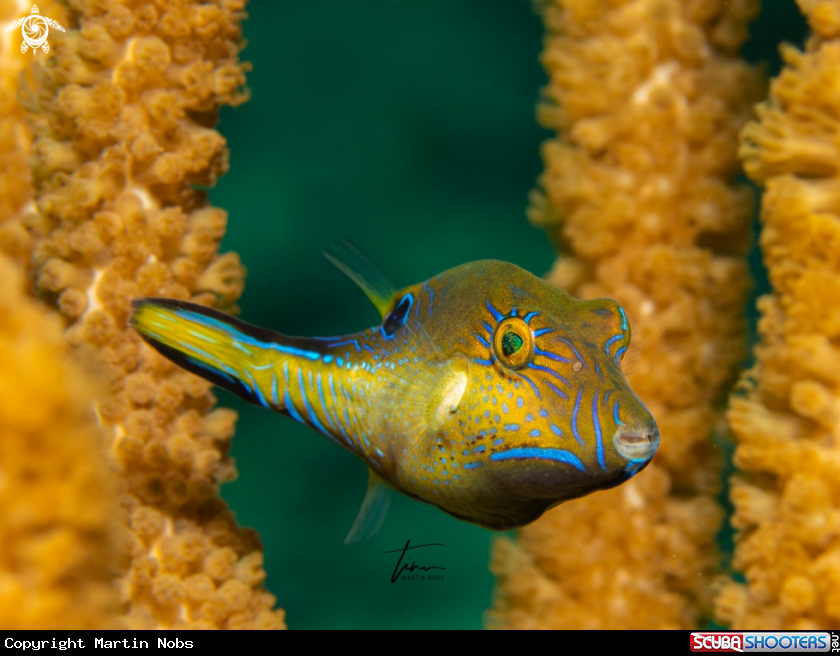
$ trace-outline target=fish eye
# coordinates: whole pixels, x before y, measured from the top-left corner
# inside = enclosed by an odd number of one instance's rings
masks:
[[[513,369],[518,369],[527,365],[532,358],[534,344],[533,335],[529,326],[524,320],[518,317],[510,317],[500,322],[495,331],[493,341],[494,353],[501,364]]]

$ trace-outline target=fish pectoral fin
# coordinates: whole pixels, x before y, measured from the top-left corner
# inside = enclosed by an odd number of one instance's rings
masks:
[[[390,503],[391,488],[378,476],[371,469],[366,496],[363,501],[358,514],[351,528],[344,541],[345,546],[368,540],[379,531],[387,513]]]
[[[330,246],[324,253],[324,257],[357,284],[373,303],[384,319],[389,310],[396,291],[381,272],[354,246],[349,241],[340,241]]]

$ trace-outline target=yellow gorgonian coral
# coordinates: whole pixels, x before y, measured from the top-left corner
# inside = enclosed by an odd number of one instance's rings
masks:
[[[546,169],[528,212],[531,221],[547,229],[561,254],[548,280],[582,298],[611,297],[622,303],[632,327],[635,352],[628,354],[628,380],[656,419],[662,433],[660,450],[650,467],[622,487],[562,505],[519,533],[518,542],[497,541],[492,566],[499,579],[494,607],[488,618],[492,626],[524,628],[690,628],[711,612],[711,578],[718,563],[713,541],[724,516],[715,499],[720,483],[720,455],[710,437],[735,366],[744,355],[745,329],[742,315],[749,283],[744,253],[747,247],[752,194],[730,182],[739,169],[735,151],[737,134],[762,91],[758,75],[734,56],[758,7],[750,0],[732,2],[661,0],[547,0],[540,3],[547,32],[542,60],[550,79],[539,109],[539,121],[559,134],[542,149]]]
[[[68,360],[60,320],[24,295],[24,279],[16,264],[0,254],[0,454],[0,626],[4,629],[70,629],[115,627],[118,607],[117,572],[117,508],[114,502],[114,471],[104,454],[105,435],[97,425],[94,409],[95,387],[90,378]]]
[[[20,219],[27,209],[31,210],[32,188],[30,180],[29,161],[32,142],[32,133],[26,121],[26,113],[17,100],[19,78],[26,65],[32,62],[33,54],[30,49],[26,54],[21,51],[22,34],[20,29],[5,31],[15,20],[30,12],[30,6],[13,0],[0,0],[0,251],[14,258],[22,265],[27,266],[31,240],[23,227]],[[66,17],[65,8],[57,5],[53,0],[47,0],[40,5],[43,12],[61,23]]]
[[[227,453],[236,413],[217,408],[209,383],[180,370],[148,348],[126,325],[132,298],[163,295],[231,309],[242,290],[244,272],[235,254],[216,254],[225,229],[226,212],[208,205],[197,185],[210,185],[228,168],[225,139],[213,129],[220,106],[244,102],[244,67],[239,61],[244,0],[204,3],[187,0],[73,0],[66,33],[54,36],[50,57],[32,68],[23,94],[35,132],[32,167],[37,212],[24,220],[34,243],[32,261],[38,293],[61,312],[69,323],[64,335],[72,346],[95,349],[103,363],[108,395],[98,406],[100,421],[111,430],[110,449],[119,466],[119,500],[125,522],[130,528],[129,561],[121,581],[127,612],[124,621],[131,627],[277,628],[284,626],[282,610],[272,610],[276,599],[263,588],[262,551],[255,532],[239,528],[218,493],[219,484],[236,475]]]
[[[761,343],[756,349],[756,367],[744,378],[742,394],[732,399],[728,417],[738,443],[734,461],[740,471],[733,481],[734,526],[739,530],[733,566],[746,574],[747,584],[725,583],[716,601],[718,621],[746,630],[835,628],[840,620],[840,347],[840,315],[836,299],[840,297],[840,54],[840,13],[835,2],[801,1],[814,34],[803,53],[789,45],[781,50],[786,67],[772,84],[769,100],[758,107],[759,122],[749,124],[742,133],[741,155],[748,175],[764,185],[761,244],[774,294],[759,299]]]

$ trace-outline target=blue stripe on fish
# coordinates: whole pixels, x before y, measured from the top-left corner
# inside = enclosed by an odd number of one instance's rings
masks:
[[[298,373],[299,385],[305,409],[306,409],[310,419],[310,424],[326,436],[331,437],[322,424],[320,423],[309,402],[304,383],[302,369],[298,369]]]
[[[213,318],[191,311],[178,308],[168,307],[166,308],[177,314],[181,314],[187,319],[202,325],[220,330],[226,334],[232,340],[237,340],[253,346],[267,348],[281,352],[304,357],[311,360],[319,360],[321,356],[318,352],[309,351],[279,344],[275,342],[262,341],[251,337],[227,324]]]
[[[353,340],[348,340],[340,342],[335,343],[327,344],[328,347],[335,348],[346,345],[350,344],[354,345],[357,351],[360,351],[361,349],[356,339],[351,339]]]
[[[571,359],[565,358],[561,355],[557,355],[557,354],[550,351],[544,351],[535,347],[534,348],[534,355],[540,355],[546,358],[553,360],[557,360],[557,362],[571,362]]]
[[[597,401],[599,392],[596,390],[593,397],[592,408],[592,415],[596,438],[596,449],[598,461],[602,469],[606,471],[606,468],[604,460],[604,452],[603,441],[599,418],[597,412]]]
[[[529,383],[533,389],[538,399],[542,398],[539,390],[536,385],[531,379],[520,372],[517,372],[518,377],[519,376]]]
[[[543,381],[550,389],[563,398],[568,399],[569,397],[565,393],[555,386],[549,381]]]
[[[240,384],[243,382],[236,378],[236,379],[208,364],[195,359],[187,355],[183,356],[192,364],[212,374],[219,376],[228,381],[233,385]]]
[[[210,365],[233,376],[238,381],[247,388],[241,378],[240,374],[230,367],[221,362],[214,356],[189,344],[183,344],[182,347],[190,350],[210,360],[213,364]],[[151,334],[155,336],[153,333],[148,333]]]
[[[573,409],[572,420],[572,424],[573,434],[576,439],[581,446],[583,446],[583,442],[579,434],[577,424],[577,418],[581,399],[583,391],[581,387],[578,393],[575,404]]]
[[[559,341],[567,345],[575,355],[582,364],[588,368],[589,366],[571,342],[563,338],[558,338],[558,342]]]
[[[569,464],[581,471],[586,471],[585,467],[578,457],[566,450],[532,447],[526,448],[518,448],[492,454],[489,458],[494,461],[499,461],[521,459],[543,459],[552,460]]]
[[[306,425],[306,423],[298,412],[293,403],[290,397],[288,389],[284,391],[284,402],[285,406],[291,417],[300,423]]]
[[[535,369],[540,371],[544,371],[550,374],[565,384],[569,385],[568,381],[562,376],[552,369],[539,365],[535,365],[531,364],[528,368],[531,369]]]
[[[474,335],[481,344],[487,348],[490,348],[490,345],[488,341],[477,333],[474,333]]]
[[[617,351],[615,356],[614,357],[614,363],[618,366],[620,363],[619,359],[624,352],[627,350],[624,346]]]
[[[335,431],[336,426],[330,414],[329,409],[326,403],[323,390],[321,373],[319,372],[316,379],[320,402],[325,414],[329,424]]]
[[[607,356],[609,357],[610,353],[610,348],[611,344],[618,340],[621,340],[623,337],[623,335],[616,335],[607,341],[605,345],[605,351]]]
[[[247,368],[244,371],[249,380],[251,384],[253,393],[256,395],[261,405],[266,408],[270,407],[261,390],[257,384],[251,373],[250,373]]]
[[[490,301],[487,301],[487,307],[491,313],[497,321],[502,320],[503,316],[499,311],[494,308]]]
[[[218,345],[220,343],[215,339],[196,331],[190,330],[189,332],[192,336],[210,343]],[[152,322],[151,321],[152,325],[157,325],[158,327],[166,329],[167,328],[159,324]]]
[[[627,479],[631,478],[646,465],[647,460],[636,463],[629,463],[625,469],[626,476],[627,474]]]
[[[572,360],[548,351],[545,351],[535,347],[534,350],[535,355],[542,356],[554,360],[566,363],[572,362]]]
[[[236,340],[231,340],[231,344],[249,356],[254,356],[253,352],[247,349],[241,344]]]

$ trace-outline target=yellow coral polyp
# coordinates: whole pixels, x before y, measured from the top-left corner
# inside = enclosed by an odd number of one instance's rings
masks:
[[[24,107],[18,101],[19,77],[33,58],[31,53],[21,53],[22,38],[20,29],[6,32],[0,32],[0,251],[13,258],[22,266],[27,267],[32,244],[31,238],[20,221],[31,210],[32,190],[29,168],[33,136]],[[8,0],[0,0],[0,24],[6,26],[19,17],[23,11],[19,3]],[[41,11],[61,23],[66,23],[66,8],[50,0],[41,2]],[[58,168],[67,165],[65,153],[52,152],[46,144],[42,156]]]
[[[622,0],[606,3],[583,0],[547,0],[540,3],[547,32],[542,61],[550,78],[537,117],[558,135],[543,146],[545,169],[528,211],[529,220],[547,230],[561,252],[548,280],[582,298],[610,297],[620,301],[632,326],[633,342],[626,358],[629,382],[656,419],[663,439],[652,465],[622,487],[562,505],[519,533],[517,542],[496,541],[492,566],[500,581],[488,619],[491,626],[519,628],[691,628],[711,613],[712,578],[718,561],[714,541],[724,513],[714,499],[720,484],[720,454],[711,439],[711,428],[720,423],[718,411],[745,347],[743,308],[749,285],[745,260],[752,200],[749,189],[731,183],[738,170],[735,137],[763,92],[757,73],[733,56],[746,36],[746,22],[758,9],[751,1],[674,3],[668,0]]]
[[[0,148],[20,159],[30,148],[34,206],[25,211],[26,194],[5,196],[0,219],[0,246],[22,260],[30,253],[37,292],[64,316],[66,342],[81,352],[96,354],[104,384],[96,411],[110,438],[106,451],[116,467],[117,503],[128,534],[125,570],[110,570],[109,591],[120,590],[124,626],[140,628],[283,628],[283,611],[274,609],[275,598],[263,588],[262,552],[256,533],[239,527],[218,493],[220,484],[237,476],[228,453],[236,416],[233,411],[216,408],[210,384],[175,367],[146,346],[126,325],[134,297],[164,295],[232,310],[243,288],[244,270],[235,254],[218,255],[218,245],[226,229],[227,213],[208,204],[196,185],[212,185],[229,167],[226,140],[212,128],[220,106],[243,103],[246,65],[239,61],[244,0],[209,5],[191,1],[164,3],[147,0],[80,0],[73,3],[73,24],[62,14],[67,31],[52,40],[50,57],[34,61],[21,94],[35,137],[12,145],[3,136],[17,125],[0,123]],[[29,558],[37,560],[47,578],[85,567],[93,555],[58,531],[31,545]],[[62,627],[91,626],[99,622],[104,610],[79,606]],[[55,507],[85,509],[80,497],[67,494]],[[45,565],[46,555],[65,548],[64,564]],[[0,168],[0,186],[16,183]],[[93,594],[101,575],[94,571],[88,590]],[[20,121],[25,113],[18,107],[13,119]],[[12,391],[10,398],[24,408]]]
[[[24,276],[8,257],[0,256],[0,382],[0,424],[3,434],[0,443],[0,534],[0,626],[4,629],[53,629],[112,628],[117,626],[118,527],[113,466],[104,455],[105,436],[97,424],[92,405],[97,389],[90,376],[66,356],[60,321],[24,295]]]
[[[761,245],[774,293],[759,299],[761,341],[755,350],[756,365],[744,378],[740,394],[731,401],[728,417],[738,444],[733,459],[739,470],[732,482],[733,526],[738,530],[733,567],[745,574],[746,584],[724,581],[716,600],[717,620],[739,630],[803,630],[835,628],[840,617],[840,496],[837,442],[840,437],[840,353],[835,343],[840,335],[840,315],[837,311],[840,233],[840,172],[838,165],[840,44],[837,40],[840,18],[835,3],[800,1],[814,33],[803,52],[788,45],[781,50],[786,67],[772,84],[769,99],[758,108],[758,122],[750,123],[742,132],[740,153],[749,176],[763,184]]]

